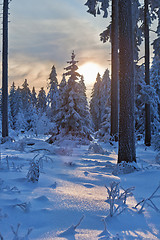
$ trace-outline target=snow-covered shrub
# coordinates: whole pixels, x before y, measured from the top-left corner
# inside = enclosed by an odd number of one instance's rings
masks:
[[[49,134],[55,126],[55,123],[51,122],[49,118],[46,115],[46,113],[42,113],[44,114],[39,114],[37,119],[36,122],[35,129],[32,130],[37,132],[35,133],[37,134]]]
[[[124,211],[126,207],[126,203],[127,197],[133,196],[133,195],[132,191],[136,188],[132,187],[131,187],[125,190],[122,188],[120,191],[119,182],[113,182],[115,181],[111,182],[110,183],[110,188],[106,187],[108,195],[107,201],[105,202],[109,203],[110,207],[109,212],[109,216],[112,217],[115,215],[118,215]]]
[[[97,143],[91,143],[88,149],[89,152],[91,152],[99,154],[104,154],[105,153],[102,147]]]
[[[35,159],[37,155],[31,160],[30,165],[30,166],[27,176],[28,181],[34,182],[32,183],[38,182],[39,178],[39,173],[40,175],[39,170],[39,160],[35,160]]]

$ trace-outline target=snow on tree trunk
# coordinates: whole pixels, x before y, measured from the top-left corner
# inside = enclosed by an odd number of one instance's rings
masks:
[[[118,163],[124,162],[131,162],[136,161],[135,142],[135,133],[134,110],[134,99],[135,91],[134,76],[133,53],[133,48],[132,25],[132,5],[131,0],[119,0],[119,70],[120,92],[120,103],[119,126],[119,144],[118,159]]]
[[[149,44],[149,15],[148,4],[148,0],[145,0],[144,3],[144,22],[145,40],[145,81],[147,85],[150,85],[150,79],[149,62],[150,57]],[[146,146],[150,146],[151,144],[151,117],[150,108],[150,104],[145,104],[145,144]]]
[[[111,134],[112,136],[116,136],[118,133],[118,97],[119,93],[118,88],[118,72],[119,66],[118,68],[119,63],[118,58],[118,0],[112,0],[112,21],[111,34],[112,52],[112,72],[111,91]],[[116,138],[115,139],[116,141]]]
[[[2,61],[2,137],[7,137],[8,135],[8,0],[4,0],[3,7],[3,42]]]

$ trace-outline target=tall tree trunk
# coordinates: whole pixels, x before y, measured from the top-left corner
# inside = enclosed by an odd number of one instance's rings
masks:
[[[118,110],[119,112],[118,105],[118,100],[119,96],[118,87],[118,72],[119,68],[118,49],[118,7],[118,0],[112,0],[112,18],[111,35],[112,53],[112,70],[111,89],[111,136],[115,136],[114,140],[117,140],[118,130]]]
[[[3,39],[2,58],[2,137],[7,137],[8,135],[8,0],[4,0],[3,7]]]
[[[133,35],[132,24],[132,7],[131,0],[119,0],[119,74],[120,96],[120,102],[119,125],[119,144],[118,159],[118,163],[123,161],[128,162],[136,162],[135,138],[135,131],[134,110],[135,85],[134,80],[134,72],[133,49],[133,40],[132,33]]]
[[[150,59],[149,42],[149,15],[148,4],[148,0],[145,0],[144,3],[144,19],[145,37],[145,81],[148,86],[150,83],[150,74],[149,65]],[[145,104],[145,144],[146,146],[150,146],[151,144],[151,119],[150,108],[150,104]]]

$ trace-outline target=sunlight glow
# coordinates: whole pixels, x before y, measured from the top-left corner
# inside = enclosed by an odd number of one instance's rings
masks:
[[[88,62],[84,64],[79,67],[78,72],[82,75],[84,76],[84,80],[86,85],[92,85],[94,84],[96,80],[97,74],[99,72],[101,76],[102,76],[105,70],[105,69],[98,64],[92,62]]]

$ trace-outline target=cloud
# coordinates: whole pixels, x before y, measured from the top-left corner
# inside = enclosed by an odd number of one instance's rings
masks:
[[[104,66],[104,68],[108,67],[108,63],[107,59],[109,58],[110,46],[109,44],[103,44],[99,39],[99,33],[104,30],[107,24],[105,24],[105,20],[101,18],[95,18],[86,13],[87,9],[84,5],[84,1],[74,0],[61,0],[57,1],[43,0],[20,0],[14,0],[11,5],[11,22],[9,28],[9,76],[10,82],[15,81],[16,85],[21,85],[26,77],[30,83],[38,88],[45,85],[52,66],[54,64],[57,70],[59,81],[61,80],[61,76],[66,66],[66,61],[70,59],[71,53],[75,49],[77,59],[81,65],[88,61],[92,61]]]

